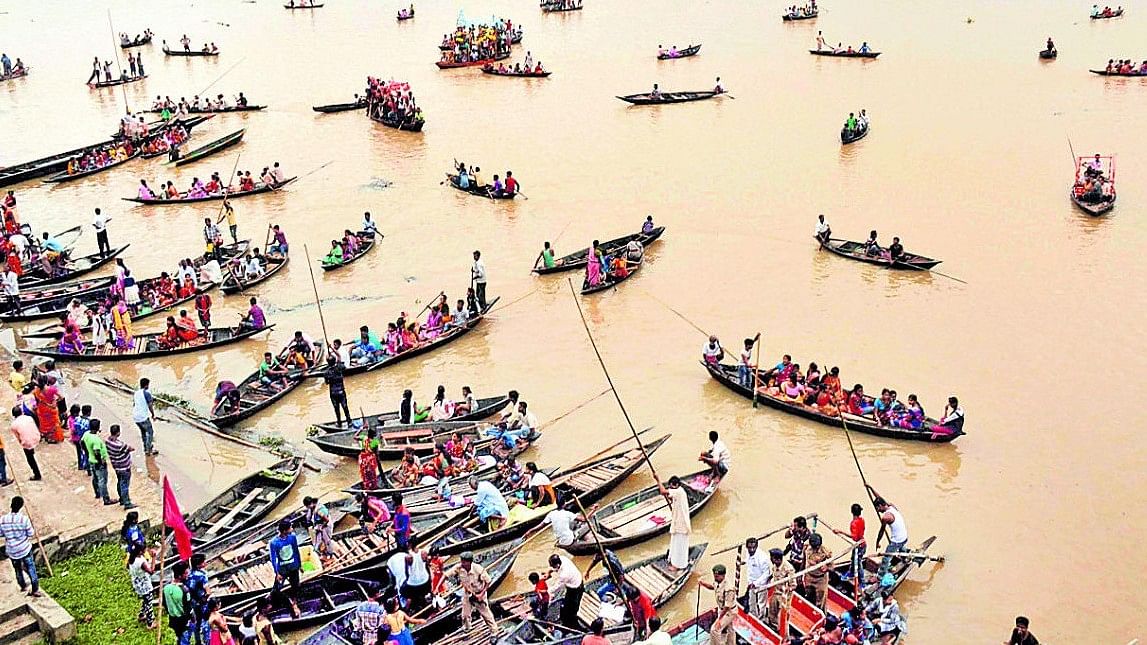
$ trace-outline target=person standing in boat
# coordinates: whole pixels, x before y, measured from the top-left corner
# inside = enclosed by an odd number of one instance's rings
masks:
[[[713,92],[718,95],[723,94],[727,91],[722,84],[720,77],[717,77]]]
[[[485,312],[487,305],[486,293],[487,285],[487,272],[485,264],[481,259],[481,252],[476,249],[473,253],[474,262],[471,269],[472,279],[479,308],[478,314]]]
[[[472,552],[466,551],[460,555],[460,563],[446,573],[444,577],[456,581],[461,589],[462,593],[462,618],[464,630],[468,632],[471,628],[473,611],[477,611],[481,618],[485,622],[491,633],[497,633],[498,628],[489,605],[488,593],[491,582],[490,576],[482,566],[474,562],[474,556]]]
[[[746,338],[744,342],[744,348],[740,356],[740,362],[738,366],[738,375],[740,384],[744,387],[748,388],[752,387],[753,379],[753,370],[756,366],[752,363],[752,351],[754,346],[760,339],[759,331],[752,339]]]
[[[90,84],[99,82],[101,67],[100,62],[98,56],[93,58],[92,72],[86,82]]]
[[[142,77],[146,75],[143,64],[142,59],[142,55],[140,51],[135,54],[135,59],[138,76]]]
[[[827,47],[826,42],[823,36],[823,32],[818,30],[818,34],[816,39],[817,51],[821,51],[823,49]]]
[[[185,52],[190,52],[190,40],[186,34],[183,34],[182,39],[181,37],[180,42],[183,47]]]
[[[671,570],[675,572],[685,569],[689,563],[689,537],[691,533],[691,522],[689,510],[689,502],[687,494],[682,487],[679,477],[675,475],[670,477],[666,486],[659,486],[660,493],[669,500],[671,512],[670,535],[670,544],[667,558]]]
[[[878,513],[882,525],[886,525],[888,529],[889,542],[883,550],[887,554],[905,551],[909,537],[906,522],[900,510],[896,506],[892,505],[871,486],[865,486],[874,497],[873,503]],[[889,572],[893,556],[885,555],[882,559],[878,573],[880,577]],[[879,550],[879,543],[876,548]]]
[[[699,581],[699,585],[715,592],[717,607],[717,615],[710,630],[709,645],[734,645],[736,641],[736,635],[733,628],[733,624],[737,611],[737,590],[729,587],[726,577],[726,567],[722,564],[717,564],[712,567],[713,582]]]

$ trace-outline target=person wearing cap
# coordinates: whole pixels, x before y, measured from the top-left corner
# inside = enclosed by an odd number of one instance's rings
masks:
[[[670,542],[668,554],[668,561],[670,568],[674,571],[684,570],[689,565],[689,537],[691,533],[690,504],[686,493],[681,484],[680,478],[675,475],[670,477],[666,486],[660,486],[660,493],[669,499],[671,511],[670,536]]]
[[[809,541],[805,548],[804,558],[807,568],[816,567],[804,574],[804,585],[806,595],[811,590],[815,605],[824,611],[828,588],[829,562],[832,557],[832,551],[823,544],[823,537],[818,533],[814,532],[809,536]]]
[[[465,631],[470,631],[472,622],[472,614],[475,609],[494,635],[498,633],[497,624],[489,607],[488,592],[491,582],[490,576],[482,566],[474,562],[474,556],[472,552],[466,551],[460,555],[460,563],[445,574],[446,578],[455,581],[462,590],[462,618]]]
[[[290,606],[291,615],[297,618],[300,614],[296,599],[300,584],[300,573],[302,564],[301,555],[297,539],[292,530],[292,525],[290,519],[282,519],[278,525],[278,534],[269,541],[270,560],[275,576],[275,582],[272,589],[272,596],[278,598],[286,598]],[[283,589],[287,581],[291,586],[291,595],[286,594]]]
[[[1017,616],[1015,620],[1015,626],[1009,640],[1003,642],[1003,645],[1039,645],[1038,639],[1029,630],[1030,622],[1028,618],[1024,616]]]
[[[582,574],[570,559],[556,553],[550,555],[548,561],[550,568],[546,578],[552,579],[556,576],[557,581],[564,589],[564,597],[560,613],[560,622],[568,628],[578,630],[580,629],[578,616],[584,591],[584,580]]]
[[[737,611],[737,591],[729,586],[726,579],[726,567],[722,564],[716,564],[712,569],[714,582],[712,584],[703,580],[699,581],[700,585],[715,592],[717,615],[710,629],[708,645],[735,645],[736,637],[732,625]]]
[[[796,585],[796,581],[794,577],[795,571],[790,563],[784,560],[784,552],[778,548],[772,548],[769,552],[771,567],[771,573],[768,584],[773,585],[771,595],[769,599],[766,622],[775,627],[782,607],[788,607],[791,597]]]
[[[759,549],[758,538],[751,537],[746,540],[745,546],[747,554],[744,563],[748,564],[748,572],[747,607],[750,614],[762,620],[765,616],[767,591],[765,586],[771,573],[771,567],[768,555]]]

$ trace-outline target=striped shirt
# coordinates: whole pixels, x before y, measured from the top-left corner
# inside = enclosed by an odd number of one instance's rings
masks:
[[[21,513],[9,513],[0,517],[0,533],[5,539],[5,550],[10,559],[21,559],[29,555],[32,549],[32,539],[34,535],[33,527],[28,517]]]
[[[116,471],[126,471],[131,469],[131,457],[130,452],[133,449],[120,439],[113,437],[109,437],[105,442],[106,451],[112,468]]]

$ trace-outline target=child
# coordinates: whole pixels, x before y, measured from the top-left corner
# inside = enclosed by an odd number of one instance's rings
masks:
[[[541,578],[537,572],[531,572],[528,577],[530,583],[534,585],[535,596],[530,602],[531,609],[536,619],[545,620],[547,615],[550,601],[550,597],[546,579]]]
[[[82,444],[83,436],[87,432],[87,427],[86,423],[81,423],[81,406],[77,404],[73,404],[70,408],[67,420],[67,427],[69,431],[69,437],[75,448],[77,459],[77,469],[81,471],[87,471],[88,467],[88,462],[86,452]]]

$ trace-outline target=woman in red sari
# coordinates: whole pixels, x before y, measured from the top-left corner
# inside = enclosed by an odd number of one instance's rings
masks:
[[[55,377],[48,377],[39,381],[33,393],[36,403],[35,409],[40,432],[43,439],[50,443],[58,443],[63,441],[64,437],[63,428],[59,417],[58,406],[59,393],[55,383]]]
[[[378,473],[379,467],[377,458],[371,445],[372,437],[364,437],[361,451],[358,457],[358,464],[363,490],[375,490],[379,488],[379,478]]]

